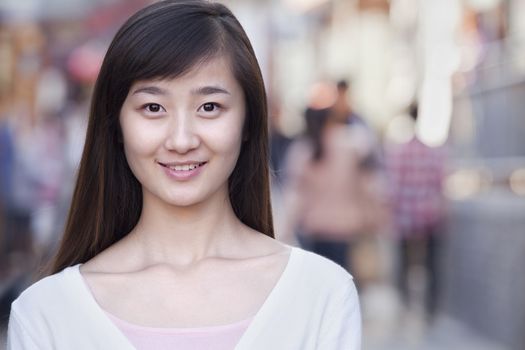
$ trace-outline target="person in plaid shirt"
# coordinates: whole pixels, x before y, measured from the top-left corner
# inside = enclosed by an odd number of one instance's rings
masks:
[[[427,286],[426,291],[426,307],[428,316],[432,316],[435,310],[437,295],[437,271],[436,260],[440,227],[443,217],[444,205],[442,193],[442,186],[444,175],[445,152],[442,147],[433,148],[426,145],[415,136],[409,141],[402,144],[392,144],[386,151],[386,166],[390,181],[391,195],[391,203],[393,223],[399,242],[400,255],[399,288],[405,303],[409,303],[408,278],[411,267],[417,264],[425,265]],[[410,116],[417,121],[417,106],[413,105],[410,109]]]

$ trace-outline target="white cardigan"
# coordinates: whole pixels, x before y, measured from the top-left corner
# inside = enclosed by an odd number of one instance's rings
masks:
[[[292,248],[288,264],[277,283],[255,316],[234,350],[308,350],[312,349],[329,350],[360,350],[361,336],[361,326],[360,311],[357,293],[351,276],[340,266],[322,257],[298,248]],[[132,350],[133,346],[102,310],[87,287],[80,273],[78,264],[39,281],[23,292],[20,297],[13,302],[9,321],[7,349],[12,350],[54,349],[59,350],[107,349]]]

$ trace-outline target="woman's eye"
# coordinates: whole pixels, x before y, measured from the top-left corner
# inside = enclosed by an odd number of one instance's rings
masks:
[[[165,110],[164,109],[160,104],[152,103],[151,103],[144,105],[143,109],[144,108],[147,112],[153,113],[157,113]]]
[[[205,103],[202,107],[202,109],[206,112],[213,112],[217,106],[215,105],[217,104],[211,103]]]

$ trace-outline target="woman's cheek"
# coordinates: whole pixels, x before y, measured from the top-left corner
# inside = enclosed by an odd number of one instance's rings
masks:
[[[146,121],[146,122],[135,121],[126,125],[125,130],[123,129],[124,142],[130,152],[135,152],[138,154],[148,154],[155,151],[163,141],[163,135],[161,125],[152,125]]]

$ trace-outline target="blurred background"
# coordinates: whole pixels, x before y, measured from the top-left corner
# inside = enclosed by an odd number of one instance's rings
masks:
[[[251,38],[265,78],[270,105],[273,202],[278,239],[321,253],[344,265],[354,275],[361,297],[364,327],[364,349],[525,349],[525,187],[525,0],[224,0],[237,16]],[[53,254],[61,234],[84,141],[91,91],[107,46],[120,25],[134,12],[153,1],[141,0],[0,0],[0,314],[5,329],[11,301],[31,282],[32,273]]]

